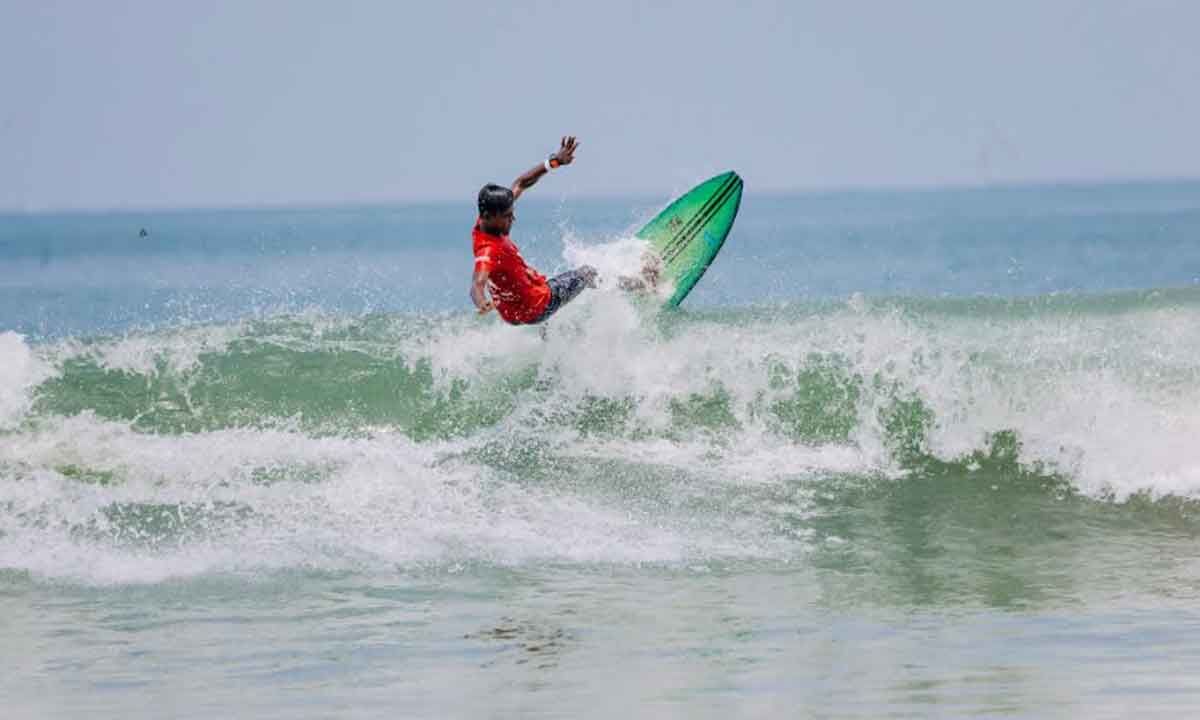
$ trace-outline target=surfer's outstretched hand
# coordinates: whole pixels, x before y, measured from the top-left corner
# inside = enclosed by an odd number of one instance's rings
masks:
[[[560,165],[569,165],[573,160],[574,154],[578,147],[578,143],[575,136],[564,136],[561,141],[560,149],[555,153],[555,157]]]

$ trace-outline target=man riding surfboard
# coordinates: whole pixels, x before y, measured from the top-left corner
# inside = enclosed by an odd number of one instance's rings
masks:
[[[527,265],[509,236],[515,217],[513,207],[517,198],[546,174],[557,168],[571,163],[578,146],[575,136],[562,137],[559,150],[517,178],[509,188],[494,184],[485,185],[478,194],[478,218],[473,231],[474,272],[470,295],[481,316],[494,308],[503,320],[514,325],[542,323],[574,298],[586,287],[595,287],[596,269],[585,265],[549,279]]]

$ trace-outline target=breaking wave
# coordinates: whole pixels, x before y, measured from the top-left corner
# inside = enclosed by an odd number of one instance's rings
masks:
[[[315,313],[31,344],[11,332],[0,336],[0,568],[99,582],[152,581],[201,573],[306,567],[348,569],[526,563],[707,563],[734,560],[785,561],[812,551],[830,495],[954,476],[941,492],[974,492],[973,477],[988,487],[1050,500],[1073,497],[1109,502],[1144,496],[1189,500],[1200,491],[1200,293],[1184,290],[1097,296],[1054,296],[1015,300],[864,300],[653,316],[614,294],[566,308],[544,334],[462,315],[337,317]]]

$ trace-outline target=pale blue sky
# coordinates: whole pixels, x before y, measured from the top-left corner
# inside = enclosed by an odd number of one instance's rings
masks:
[[[555,199],[600,194],[671,194],[710,174],[733,167],[746,176],[748,192],[822,188],[1200,176],[1200,2],[1157,0],[842,2],[376,2],[60,2],[0,0],[0,208],[30,209],[412,201],[471,198],[486,180],[506,182],[551,151],[560,135],[573,132],[583,140],[578,161],[537,191]]]

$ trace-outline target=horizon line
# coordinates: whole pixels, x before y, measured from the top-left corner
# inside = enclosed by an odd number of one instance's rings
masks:
[[[235,202],[221,203],[122,205],[69,205],[32,208],[0,205],[0,217],[47,215],[131,214],[204,212],[309,211],[343,209],[368,209],[454,205],[460,203],[469,207],[475,204],[469,192],[463,201],[446,196],[422,199],[358,199],[267,202],[259,204]],[[775,197],[863,193],[979,191],[1048,188],[1089,188],[1110,186],[1184,184],[1200,183],[1200,175],[1167,175],[1096,179],[1076,178],[1006,180],[955,183],[865,184],[818,186],[797,186],[789,188],[766,188],[753,193],[761,197]],[[583,192],[570,196],[574,200],[585,201],[646,200],[671,197],[648,192],[602,193]],[[555,200],[543,195],[531,195],[526,198],[526,203],[562,202],[562,196]]]

